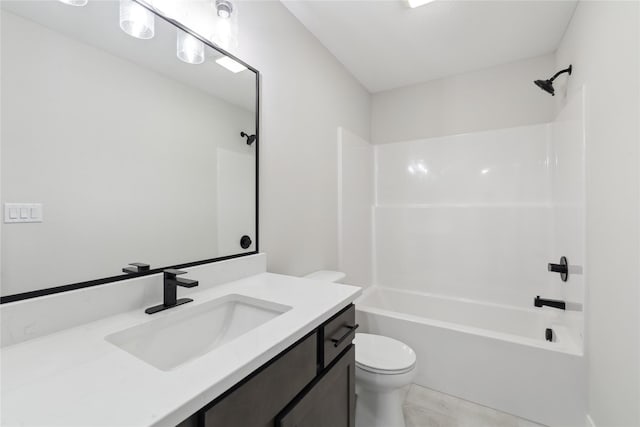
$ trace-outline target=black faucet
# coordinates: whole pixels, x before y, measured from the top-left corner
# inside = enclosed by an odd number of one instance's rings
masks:
[[[536,297],[534,301],[534,306],[536,307],[540,307],[547,306],[555,308],[564,310],[566,309],[566,305],[565,301],[549,299],[541,299],[540,296],[536,296]]]
[[[164,275],[164,302],[162,304],[147,308],[145,311],[148,314],[152,314],[180,305],[193,301],[191,298],[185,298],[177,299],[177,286],[192,288],[198,286],[198,281],[190,279],[181,278],[177,278],[178,275],[184,274],[187,272],[174,269],[167,269],[163,271]]]

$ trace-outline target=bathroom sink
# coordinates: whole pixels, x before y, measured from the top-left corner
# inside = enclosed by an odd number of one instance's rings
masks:
[[[141,360],[163,371],[168,371],[224,345],[289,310],[292,307],[241,295],[233,294],[198,305],[177,310],[143,324],[108,335],[106,340]]]

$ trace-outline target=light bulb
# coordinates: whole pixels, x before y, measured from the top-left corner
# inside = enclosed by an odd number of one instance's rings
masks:
[[[87,5],[88,1],[89,0],[58,0],[62,3],[72,6],[83,6]]]
[[[200,64],[204,62],[204,43],[193,36],[179,29],[177,31],[177,57],[184,62],[191,64]]]
[[[154,14],[133,0],[120,0],[120,26],[123,31],[132,36],[141,39],[151,39],[154,35]]]

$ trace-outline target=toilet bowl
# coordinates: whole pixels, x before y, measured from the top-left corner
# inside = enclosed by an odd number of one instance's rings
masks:
[[[403,396],[402,388],[410,384],[415,375],[416,356],[414,351],[404,343],[388,337],[373,334],[357,333],[354,341],[356,349],[356,392],[357,396],[356,405],[356,427],[405,427],[405,422],[402,410]]]

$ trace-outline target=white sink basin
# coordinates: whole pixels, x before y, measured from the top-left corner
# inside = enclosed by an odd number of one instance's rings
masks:
[[[163,371],[169,371],[189,361],[199,357],[233,340],[289,310],[292,307],[241,295],[232,294],[197,306],[180,308],[174,312],[166,311],[163,316],[143,324],[107,336],[106,340],[143,361]]]

